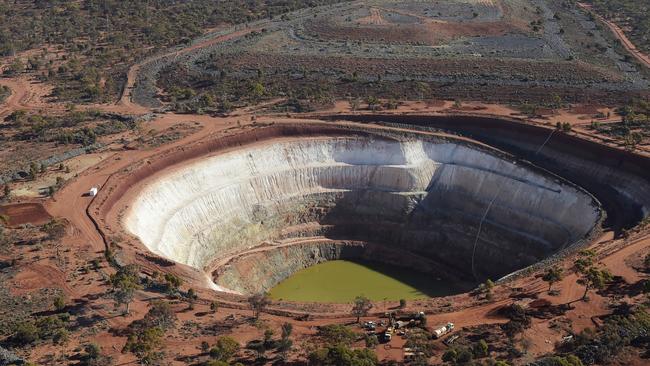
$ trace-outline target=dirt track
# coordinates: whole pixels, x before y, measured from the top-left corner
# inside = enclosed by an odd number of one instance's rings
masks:
[[[650,68],[650,57],[637,48],[629,39],[625,34],[623,30],[616,24],[606,19],[600,15],[594,12],[591,5],[582,3],[578,3],[579,6],[593,14],[596,18],[608,26],[608,27],[619,41],[620,41],[624,48],[640,62],[643,66]]]

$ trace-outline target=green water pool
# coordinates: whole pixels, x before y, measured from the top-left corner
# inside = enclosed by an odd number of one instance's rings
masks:
[[[451,283],[447,281],[434,278],[415,271],[383,264],[342,260],[336,260],[318,264],[297,272],[271,289],[270,295],[273,299],[304,302],[350,302],[357,296],[362,295],[376,301],[386,300],[413,299],[450,295],[466,291],[472,288],[472,284],[464,283]]]

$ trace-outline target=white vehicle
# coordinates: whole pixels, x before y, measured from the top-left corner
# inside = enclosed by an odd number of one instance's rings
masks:
[[[444,326],[442,326],[433,330],[433,339],[437,339],[451,332],[454,328],[454,324],[452,323],[448,323]]]

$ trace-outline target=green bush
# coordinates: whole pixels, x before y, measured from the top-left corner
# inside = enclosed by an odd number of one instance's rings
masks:
[[[37,327],[31,322],[24,322],[17,325],[15,329],[14,334],[12,338],[13,342],[21,345],[25,345],[33,343],[39,339],[39,331]]]
[[[223,336],[218,339],[216,344],[210,351],[210,356],[217,360],[224,361],[228,361],[232,357],[238,352],[240,348],[240,344],[236,340],[231,337]]]
[[[472,351],[474,359],[475,358],[480,358],[487,357],[489,353],[488,351],[488,347],[487,343],[483,340],[480,340],[480,341],[476,343],[472,346]]]
[[[345,345],[350,345],[358,339],[359,339],[359,334],[355,333],[353,330],[346,326],[338,324],[332,324],[320,327],[318,331],[318,335],[322,338],[325,343],[332,345],[336,345],[340,344]]]
[[[458,351],[457,353],[456,349],[451,348],[453,349],[449,349],[443,353],[442,358],[443,361],[445,362],[454,363],[456,360],[458,356]]]
[[[373,366],[378,364],[378,360],[376,355],[371,349],[353,350],[344,345],[337,345],[319,349],[313,352],[309,356],[309,365],[314,366],[328,366],[332,365],[341,366]]]

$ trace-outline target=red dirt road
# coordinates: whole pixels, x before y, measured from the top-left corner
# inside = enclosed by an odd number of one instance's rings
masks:
[[[629,39],[625,34],[623,30],[616,24],[606,19],[594,11],[593,10],[591,5],[583,3],[578,3],[579,6],[588,11],[592,14],[602,22],[607,25],[610,30],[611,30],[618,40],[620,40],[625,49],[633,56],[642,64],[649,68],[650,68],[650,57],[637,48]]]

